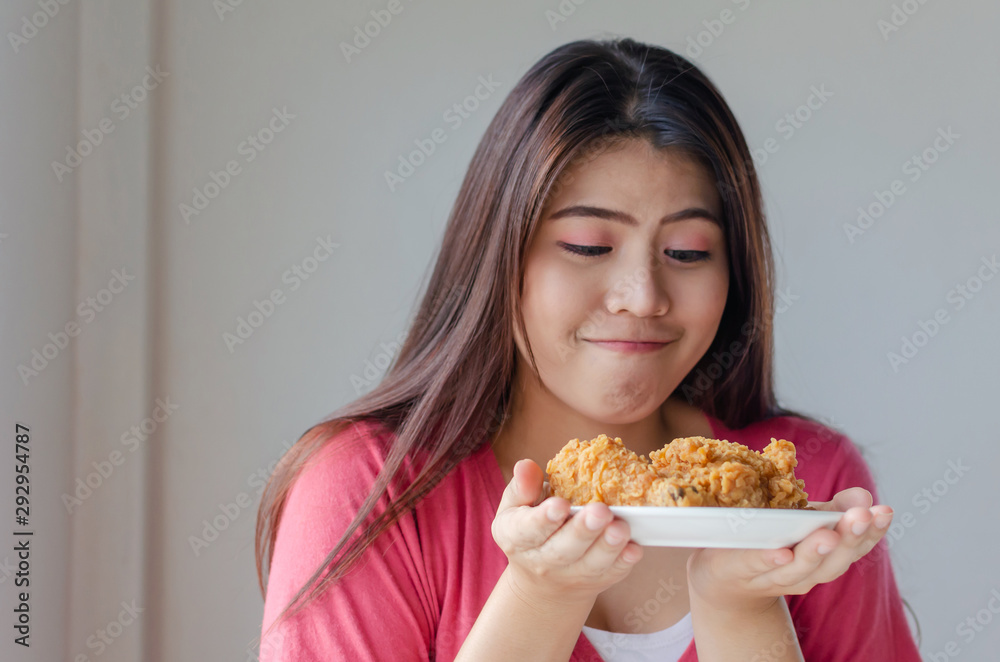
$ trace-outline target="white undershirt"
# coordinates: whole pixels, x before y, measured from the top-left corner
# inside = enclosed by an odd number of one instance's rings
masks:
[[[646,634],[624,633],[615,633],[584,626],[583,633],[606,662],[677,662],[689,645],[693,637],[693,630],[690,611],[682,619],[672,626],[660,631]]]

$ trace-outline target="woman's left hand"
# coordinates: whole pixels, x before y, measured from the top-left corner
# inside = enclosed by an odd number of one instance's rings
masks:
[[[824,527],[815,531],[791,548],[767,549],[736,549],[710,548],[698,549],[689,557],[687,565],[689,589],[696,597],[722,611],[745,610],[759,611],[771,607],[780,596],[803,594],[818,584],[832,581],[844,573],[850,565],[870,552],[886,533],[893,514],[892,508],[886,505],[873,506],[872,494],[859,486],[840,491],[828,502],[808,502],[816,510],[841,511],[845,513],[833,531]],[[824,554],[820,550],[825,547],[830,551]]]

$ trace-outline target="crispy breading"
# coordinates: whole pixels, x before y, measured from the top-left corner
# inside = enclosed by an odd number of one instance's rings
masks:
[[[571,440],[547,463],[546,470],[553,494],[565,498],[576,506],[598,500],[609,505],[704,506],[801,509],[809,506],[803,480],[794,478],[794,469],[797,463],[794,444],[786,440],[773,439],[761,454],[741,444],[698,436],[674,439],[663,448],[652,452],[649,459],[626,448],[621,439],[602,434],[589,441]]]
[[[658,505],[667,506],[690,505],[712,505],[704,503],[704,498],[696,488],[689,488],[673,477],[661,475],[644,456],[639,456],[624,446],[620,438],[612,439],[603,434],[590,441],[572,440],[545,466],[553,492],[577,505],[598,501],[613,505]]]

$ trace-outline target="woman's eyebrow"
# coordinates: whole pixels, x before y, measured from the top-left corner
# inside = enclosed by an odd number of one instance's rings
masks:
[[[638,222],[634,217],[627,213],[620,211],[585,205],[573,205],[554,212],[547,217],[551,220],[567,217],[592,217],[611,221],[631,226],[637,226]],[[702,218],[722,227],[720,220],[709,210],[699,207],[690,207],[667,215],[662,218],[659,223],[661,225],[682,220],[697,218]]]

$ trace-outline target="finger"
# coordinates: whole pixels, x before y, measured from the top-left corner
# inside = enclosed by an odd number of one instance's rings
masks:
[[[836,493],[828,504],[831,507],[823,509],[845,512],[853,507],[868,508],[872,506],[873,502],[873,498],[870,492],[864,488],[860,487],[852,487]]]
[[[542,489],[542,479],[543,473],[537,463],[529,459],[521,459],[513,466],[513,476],[503,492],[498,510],[499,513],[512,507],[533,504],[539,496]]]
[[[581,557],[579,564],[582,572],[589,576],[599,576],[605,574],[612,568],[622,569],[633,566],[642,556],[641,546],[630,540],[630,527],[626,521],[619,519],[615,519],[604,528],[602,532]]]
[[[865,533],[871,526],[874,517],[868,506],[852,506],[845,510],[845,514],[837,524],[836,529],[844,538],[844,540],[847,544],[852,545],[861,539]]]
[[[815,584],[829,582],[843,574],[852,563],[870,552],[884,535],[888,524],[881,528],[874,526],[875,519],[888,517],[891,522],[892,508],[880,504],[872,509],[857,507],[849,508],[833,532],[823,529],[813,533],[794,548],[794,558],[791,562],[761,577],[761,581],[768,581],[787,588],[802,584],[810,587]]]
[[[701,551],[703,562],[707,563],[713,575],[724,580],[748,579],[754,578],[770,571],[779,565],[776,559],[792,559],[792,551],[785,548],[777,549],[731,548],[706,548]]]
[[[870,492],[864,488],[860,487],[852,487],[841,491],[835,494],[830,501],[825,502],[815,501],[809,501],[808,505],[818,510],[835,511],[843,512],[852,507],[870,507],[873,503],[873,498]]]
[[[615,573],[627,573],[643,558],[644,554],[643,547],[638,543],[630,539],[619,553],[608,571]]]
[[[562,525],[569,513],[569,502],[559,497],[551,497],[537,506],[522,506],[510,508],[500,513],[494,521],[493,529],[495,540],[506,553],[537,548],[543,545]]]
[[[839,544],[828,556],[824,563],[825,574],[829,578],[822,581],[829,581],[843,573],[849,565],[869,553],[884,536],[892,519],[893,512],[890,506],[880,505],[870,509],[858,508],[849,509],[836,529],[841,535]]]
[[[568,514],[569,502],[559,498],[546,506],[537,508],[532,507],[541,498],[543,473],[536,463],[529,459],[522,459],[514,465],[512,479],[505,488],[492,527],[493,538],[505,553],[539,546],[553,533],[557,530]]]
[[[775,585],[788,589],[804,584],[810,586],[829,580],[825,578],[817,578],[817,573],[822,573],[824,569],[835,568],[837,561],[830,565],[830,559],[840,544],[841,538],[836,532],[824,528],[814,532],[798,543],[791,549],[783,548],[772,556],[772,568],[754,580],[761,585]],[[795,593],[799,591],[791,590],[787,592]]]
[[[890,526],[894,514],[894,510],[890,506],[883,504],[871,508],[874,515],[873,525],[877,530],[882,531],[886,529]]]
[[[879,505],[870,509],[873,515],[872,524],[864,534],[865,539],[856,547],[854,555],[850,560],[851,563],[861,559],[872,551],[886,535],[891,524],[894,514],[893,509],[887,505]]]
[[[539,551],[557,563],[568,564],[574,563],[582,557],[598,537],[603,534],[605,527],[612,522],[614,517],[607,505],[599,502],[594,502],[586,505],[572,517],[540,547]]]

